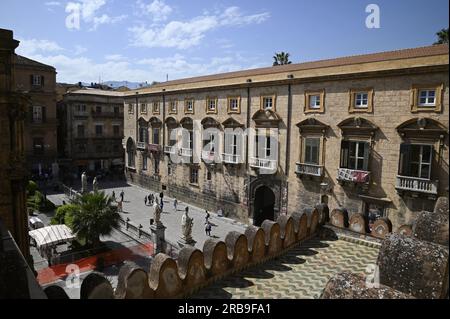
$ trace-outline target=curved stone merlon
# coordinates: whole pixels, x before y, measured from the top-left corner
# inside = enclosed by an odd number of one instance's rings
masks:
[[[284,215],[280,215],[277,220],[277,222],[280,226],[280,235],[283,242],[283,248],[287,248],[294,244],[296,240],[296,237],[294,227],[294,221],[290,216]]]
[[[380,283],[416,297],[428,299],[445,298],[448,288],[448,248],[443,246],[409,237],[403,236],[399,234],[389,234],[382,243],[377,262],[379,269],[379,273]]]
[[[206,270],[210,273],[211,276],[219,276],[224,274],[229,268],[229,261],[228,257],[226,244],[222,241],[215,240],[215,239],[210,238],[205,241],[203,248],[204,259],[205,265]]]
[[[44,289],[44,293],[45,293],[48,299],[70,299],[69,297],[62,287],[54,285],[47,287]]]
[[[263,260],[265,256],[266,251],[265,250],[265,234],[262,228],[251,225],[246,228],[244,233],[247,238],[248,244],[248,249],[250,253],[250,259],[252,263],[257,263]]]
[[[247,238],[244,234],[234,231],[228,233],[225,239],[225,243],[227,247],[227,251],[228,257],[231,262],[232,266],[234,270],[239,270],[246,266],[249,261],[249,255]]]
[[[178,256],[177,263],[180,278],[183,282],[183,287],[185,291],[193,288],[206,282],[206,271],[203,253],[199,250],[191,246],[186,246],[181,249]]]
[[[118,282],[117,286],[115,290],[115,297],[118,299],[140,299],[142,298],[147,299],[153,297],[153,290],[150,289],[149,285],[148,276],[146,272],[134,262],[127,261],[120,269],[118,277]]]
[[[335,275],[327,282],[322,294],[321,299],[412,299],[413,297],[404,293],[387,286],[381,285],[375,286],[369,279],[366,283],[366,277],[359,274],[355,274],[347,272],[343,272]]]
[[[343,208],[336,208],[331,212],[330,221],[332,225],[341,228],[347,228],[349,225],[349,218],[347,209]]]
[[[329,220],[329,209],[328,205],[324,203],[320,203],[315,206],[315,209],[318,211],[319,215],[319,225],[323,225],[326,224]]]
[[[109,281],[101,273],[95,272],[91,272],[87,277],[83,279],[81,286],[80,293],[80,299],[114,299],[114,290]]]
[[[273,256],[274,256],[279,252],[281,251],[282,247],[281,233],[280,226],[278,223],[269,220],[265,220],[261,226],[261,227],[264,231],[265,235],[265,242],[267,254],[268,257]]]
[[[155,257],[152,262],[150,269],[149,280],[149,284],[150,288],[154,291],[154,298],[174,298],[179,297],[182,292],[182,281],[179,275],[177,265],[175,261],[167,255],[162,253],[158,253]]]

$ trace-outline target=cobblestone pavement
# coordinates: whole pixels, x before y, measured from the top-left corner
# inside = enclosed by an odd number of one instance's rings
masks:
[[[167,197],[165,193],[164,200],[163,212],[161,215],[161,221],[166,227],[165,236],[168,241],[175,245],[181,237],[181,220],[185,207],[189,205],[189,214],[194,220],[194,224],[192,233],[193,239],[197,242],[195,246],[201,250],[205,241],[209,238],[205,233],[205,210],[179,201],[178,210],[175,211],[172,198]],[[144,204],[144,197],[149,195],[150,191],[137,186],[124,184],[119,186],[116,185],[108,186],[108,184],[100,184],[100,189],[110,195],[114,191],[117,199],[122,189],[125,194],[124,198],[122,218],[124,219],[129,218],[131,223],[137,226],[141,224],[146,231],[150,231],[150,219],[153,215],[152,207]],[[224,240],[226,235],[231,231],[237,231],[243,233],[248,226],[226,217],[219,217],[214,212],[210,212],[211,216],[210,221],[213,225],[211,233],[212,237],[217,239]],[[55,194],[46,196],[52,201],[57,204],[61,204],[63,200],[68,201],[64,194]]]
[[[248,269],[238,274],[227,277],[201,290],[191,298],[196,299],[240,299],[249,298],[274,299],[278,298],[289,299],[308,299],[319,298],[327,282],[334,274],[344,271],[348,271],[356,273],[365,273],[367,265],[376,263],[378,248],[369,247],[362,245],[341,240],[327,241],[316,239],[311,239],[297,246],[278,258]]]

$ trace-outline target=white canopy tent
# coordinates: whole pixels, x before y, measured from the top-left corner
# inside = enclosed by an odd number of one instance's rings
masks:
[[[41,251],[46,248],[58,245],[58,244],[73,241],[76,237],[69,228],[65,225],[53,225],[34,230],[29,232],[30,237],[32,237],[36,243],[37,248],[41,250]]]

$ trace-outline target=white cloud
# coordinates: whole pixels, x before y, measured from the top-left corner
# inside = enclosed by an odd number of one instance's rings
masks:
[[[127,15],[123,15],[112,17],[106,14],[99,14],[98,10],[99,11],[107,4],[107,0],[79,0],[76,2],[68,2],[66,5],[66,12],[71,13],[78,12],[84,22],[92,24],[91,30],[96,30],[99,25],[106,24],[114,24],[122,21],[127,18]]]
[[[103,16],[98,17],[94,17],[93,22],[93,28],[92,26],[91,30],[96,30],[98,26],[102,25],[103,24],[114,24],[119,22],[122,21],[128,17],[127,15],[122,15],[114,17],[111,17],[106,14],[101,15]]]
[[[39,53],[45,53],[56,52],[65,50],[55,42],[47,40],[29,39],[20,39],[20,44],[16,51],[17,53],[22,55],[27,56]]]
[[[106,55],[105,58],[106,60],[111,61],[116,61],[125,60],[125,59],[122,55],[118,54],[109,54],[111,55]]]
[[[167,20],[168,16],[172,13],[173,9],[162,0],[155,0],[151,3],[150,4],[146,4],[143,0],[138,0],[137,3],[138,8],[145,14],[150,14],[155,22],[163,21]]]
[[[85,47],[79,45],[75,45],[75,49],[73,53],[76,55],[80,55],[86,52],[87,52],[88,49]]]
[[[139,47],[160,47],[186,49],[200,44],[201,40],[205,37],[206,33],[220,27],[239,26],[263,22],[269,18],[270,14],[266,12],[265,13],[250,15],[243,15],[238,7],[228,7],[222,14],[210,15],[203,15],[192,19],[186,22],[176,21],[172,21],[163,26],[149,27],[142,25],[128,28],[132,35],[131,45]]]
[[[48,1],[50,2],[45,2],[45,5],[48,6],[60,6],[62,5],[61,2],[55,1]]]

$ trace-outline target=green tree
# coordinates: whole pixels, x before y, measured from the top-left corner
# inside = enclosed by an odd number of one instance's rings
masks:
[[[66,222],[67,220],[71,220],[69,215],[73,215],[77,213],[78,206],[71,204],[67,204],[58,207],[54,216],[51,221],[51,224],[54,225],[61,224],[65,224],[69,226]]]
[[[438,37],[438,41],[434,43],[434,45],[443,44],[448,44],[449,42],[448,34],[449,32],[449,28],[445,29],[445,28],[436,33],[437,37]]]
[[[100,236],[110,234],[114,227],[118,226],[120,216],[115,205],[112,204],[113,200],[111,196],[107,196],[104,192],[97,192],[95,193],[88,193],[74,199],[71,204],[76,206],[76,213],[70,216],[71,221],[66,221],[66,223],[70,223],[71,228],[78,237],[86,239],[87,243],[91,244],[95,247],[100,246]]]
[[[273,66],[283,65],[292,63],[289,59],[290,53],[280,52],[279,53],[275,53],[274,57],[273,55],[274,63],[273,61]]]

